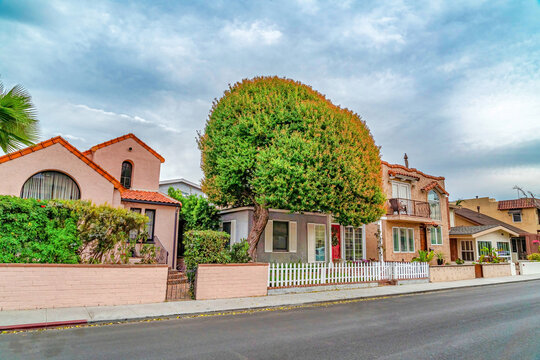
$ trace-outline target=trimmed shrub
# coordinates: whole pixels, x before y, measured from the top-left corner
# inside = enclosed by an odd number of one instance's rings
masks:
[[[188,272],[196,270],[198,264],[217,264],[230,263],[231,257],[228,248],[229,237],[228,233],[210,230],[193,230],[186,232],[184,242],[185,249],[184,256],[184,261]]]
[[[121,208],[114,208],[106,205],[96,206],[86,201],[42,201],[34,199],[23,199],[11,196],[0,196],[0,263],[77,263],[82,261],[93,263],[127,263],[134,243],[137,239],[142,239],[146,236],[145,227],[147,217]]]
[[[527,256],[527,258],[528,260],[533,261],[540,261],[540,253],[532,253]]]
[[[241,242],[233,244],[230,251],[231,263],[247,263],[252,260],[249,254],[249,244],[246,239],[242,239]]]

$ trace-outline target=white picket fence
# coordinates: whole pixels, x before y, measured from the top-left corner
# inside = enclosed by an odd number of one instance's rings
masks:
[[[325,284],[341,284],[363,282],[369,282],[387,280],[401,280],[408,279],[429,278],[429,263],[411,262],[412,263],[399,262],[353,262],[351,263],[273,263],[269,264],[268,282],[268,288],[284,287],[318,285]]]

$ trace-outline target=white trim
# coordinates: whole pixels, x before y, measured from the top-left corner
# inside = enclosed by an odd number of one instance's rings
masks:
[[[159,185],[167,185],[172,184],[183,183],[202,191],[201,185],[188,180],[183,178],[179,178],[177,179],[163,180],[159,181]]]
[[[231,224],[230,244],[232,246],[233,244],[238,242],[236,236],[236,220],[230,220]]]
[[[392,249],[393,253],[415,253],[416,246],[415,237],[415,233],[414,228],[403,227],[399,227],[395,226],[397,227],[392,227],[392,235],[391,239]],[[409,230],[412,230],[413,236],[412,234],[413,240],[413,250],[411,251],[401,251],[401,237],[399,233],[399,239],[398,237],[399,245],[399,251],[394,250],[394,229],[403,229],[407,230],[407,248],[410,243],[408,240],[409,240]]]
[[[273,220],[268,220],[264,233],[265,235],[264,239],[265,243],[265,252],[268,252],[272,253],[273,251]]]
[[[288,251],[291,253],[296,253],[297,251],[297,222],[295,221],[289,221],[288,228],[289,228]]]

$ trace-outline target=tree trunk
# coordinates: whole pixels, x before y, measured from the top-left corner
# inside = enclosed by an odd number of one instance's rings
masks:
[[[256,262],[257,252],[257,245],[262,234],[265,228],[268,221],[269,215],[269,210],[261,205],[255,204],[254,209],[254,223],[247,240],[249,244],[249,254],[251,257],[253,262]]]

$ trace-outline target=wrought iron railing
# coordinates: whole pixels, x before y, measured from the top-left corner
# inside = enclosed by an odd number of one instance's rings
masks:
[[[399,198],[390,198],[387,203],[387,215],[407,215],[428,218],[430,218],[431,212],[429,203],[424,201],[418,201],[409,199]]]

